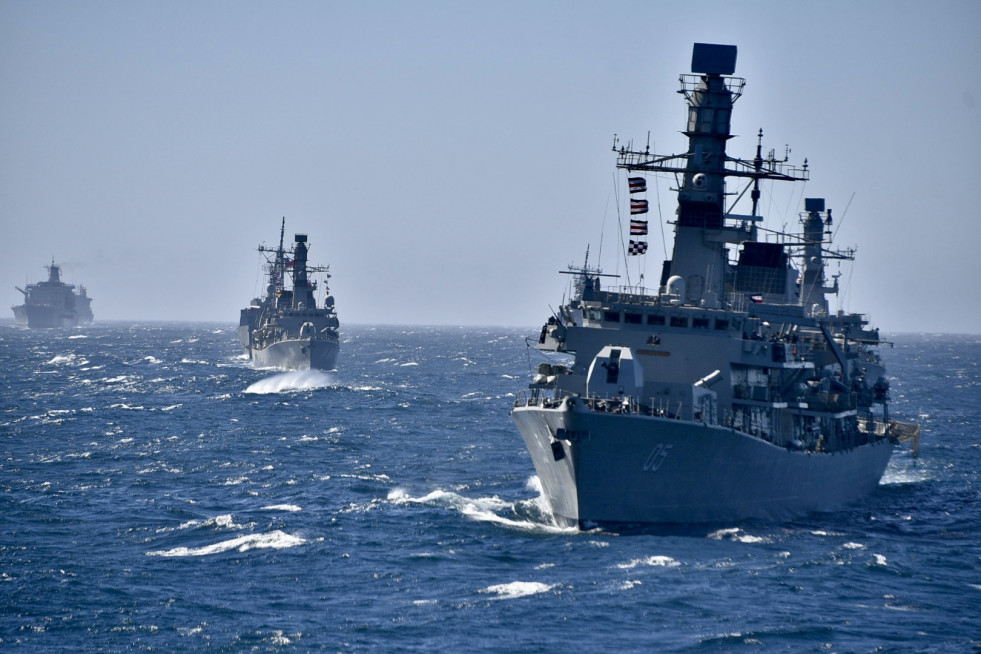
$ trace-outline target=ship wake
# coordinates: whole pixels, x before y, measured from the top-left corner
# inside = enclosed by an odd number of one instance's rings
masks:
[[[467,497],[451,491],[437,490],[421,497],[412,497],[402,490],[398,489],[389,493],[388,500],[396,504],[434,506],[453,510],[469,520],[494,524],[504,528],[528,533],[547,535],[581,533],[574,527],[565,527],[557,524],[548,508],[547,503],[541,495],[532,499],[513,501],[504,500],[496,496],[475,498]],[[530,487],[537,480],[537,476],[528,482]]]

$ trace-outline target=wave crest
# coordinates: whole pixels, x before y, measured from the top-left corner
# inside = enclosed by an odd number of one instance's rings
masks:
[[[194,556],[204,556],[236,550],[243,553],[253,549],[284,549],[293,547],[306,543],[305,539],[278,530],[265,534],[251,534],[238,537],[197,548],[179,547],[173,549],[147,552],[147,556],[177,557]]]

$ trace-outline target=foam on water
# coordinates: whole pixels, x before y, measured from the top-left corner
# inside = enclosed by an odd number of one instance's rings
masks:
[[[520,531],[544,534],[579,534],[578,528],[566,527],[556,525],[539,498],[514,502],[507,501],[495,496],[478,498],[469,498],[451,491],[437,490],[416,499],[400,489],[389,492],[388,500],[396,504],[421,504],[448,508],[471,520],[489,523]],[[526,508],[530,505],[542,509],[538,515]],[[516,517],[505,517],[502,512],[511,512]]]
[[[511,599],[543,593],[551,590],[556,586],[538,582],[528,582],[516,581],[510,583],[494,585],[480,590],[480,593],[492,594],[496,596],[491,599]]]
[[[768,538],[751,535],[739,528],[723,528],[710,533],[707,538],[714,540],[723,540],[725,539],[745,543],[766,543],[771,541]]]
[[[328,387],[333,384],[333,377],[325,372],[317,370],[307,370],[303,371],[294,371],[279,373],[251,384],[243,393],[249,394],[270,394]]]
[[[670,556],[660,555],[655,555],[647,557],[632,560],[626,563],[619,564],[615,567],[622,569],[631,569],[639,567],[679,567],[681,564]]]
[[[72,364],[75,362],[76,358],[75,354],[69,354],[67,355],[57,355],[45,363],[45,365],[63,365]]]
[[[932,478],[929,471],[925,466],[919,467],[910,467],[904,468],[896,466],[892,461],[880,481],[880,485],[884,486],[917,483],[928,481]]]
[[[158,533],[164,533],[169,531],[193,529],[202,527],[207,528],[238,529],[244,528],[244,526],[234,522],[232,514],[223,514],[206,519],[192,520],[180,524],[176,528],[170,527],[158,529]]]

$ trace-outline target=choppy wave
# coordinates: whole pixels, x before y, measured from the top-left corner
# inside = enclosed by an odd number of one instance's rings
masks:
[[[660,555],[655,555],[647,557],[634,559],[626,563],[619,564],[615,567],[622,569],[631,569],[639,567],[679,567],[681,564],[670,556]]]
[[[243,553],[255,549],[284,549],[298,546],[306,543],[305,539],[277,530],[269,533],[245,535],[205,546],[193,548],[185,547],[178,547],[173,549],[147,552],[147,556],[175,557],[204,556],[232,551],[237,551]]]
[[[213,527],[241,529],[242,525],[235,523],[232,514],[223,514],[208,519],[188,521],[179,525],[178,529],[184,529],[200,527]]]
[[[57,355],[52,358],[45,363],[45,365],[75,365],[77,358],[73,352],[72,354],[62,355]]]
[[[707,538],[715,540],[729,540],[744,543],[767,543],[771,540],[766,537],[752,535],[739,528],[725,528],[717,530],[708,534]]]
[[[491,599],[511,599],[543,593],[552,590],[556,586],[539,582],[528,582],[516,581],[514,582],[490,586],[480,590],[479,593],[491,594],[495,596]]]
[[[275,511],[298,512],[302,510],[300,506],[289,504],[279,504],[275,505],[264,506],[260,508],[263,510],[268,511]]]

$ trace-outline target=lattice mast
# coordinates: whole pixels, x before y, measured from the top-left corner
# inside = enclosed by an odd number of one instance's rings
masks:
[[[789,166],[771,155],[764,160],[760,144],[752,161],[727,157],[726,145],[731,136],[731,115],[734,102],[741,96],[746,80],[731,76],[735,69],[736,47],[729,45],[695,44],[692,61],[692,74],[680,75],[681,90],[689,105],[688,118],[685,134],[689,140],[688,152],[680,155],[660,155],[623,148],[618,149],[618,167],[633,172],[668,172],[680,176],[675,241],[671,260],[666,262],[662,283],[669,277],[680,277],[684,282],[686,302],[714,306],[724,297],[727,256],[726,245],[755,240],[760,179],[802,181],[808,178],[806,160],[802,169]],[[752,182],[753,215],[729,215],[726,210],[726,177],[750,178]]]

